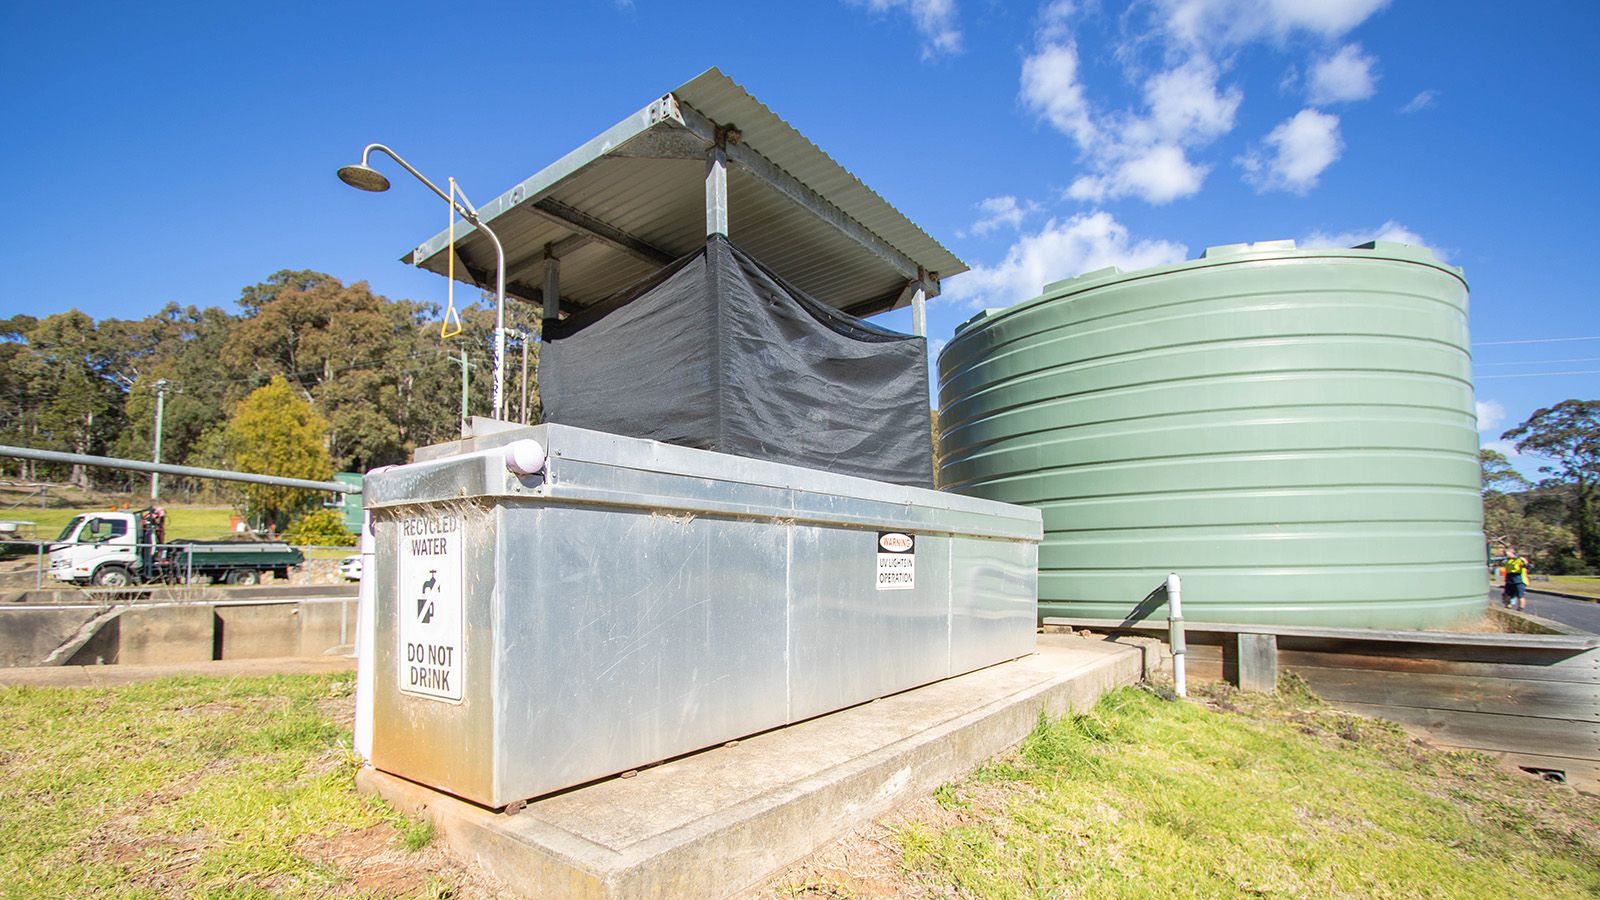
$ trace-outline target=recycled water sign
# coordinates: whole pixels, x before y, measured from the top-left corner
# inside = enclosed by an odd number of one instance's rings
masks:
[[[459,516],[441,513],[403,519],[400,523],[398,579],[399,617],[398,688],[403,693],[458,703],[463,697],[463,526]]]

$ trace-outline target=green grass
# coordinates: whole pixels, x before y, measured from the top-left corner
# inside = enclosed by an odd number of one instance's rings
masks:
[[[906,874],[938,892],[981,897],[1290,895],[1294,896],[1593,897],[1600,893],[1600,800],[1501,771],[1480,755],[1440,751],[1422,746],[1394,725],[1347,715],[1320,704],[1302,690],[1292,697],[1254,698],[1219,689],[1208,704],[1163,699],[1151,691],[1129,688],[1109,694],[1090,713],[1040,724],[1018,752],[937,793],[932,813],[896,826]]]
[[[1271,698],[1203,687],[1199,702],[1178,702],[1141,688],[1114,691],[1088,714],[1041,723],[1019,750],[938,791],[893,826],[897,871],[927,894],[979,897],[1295,895],[1299,896],[1576,897],[1600,895],[1600,799],[1501,771],[1480,755],[1429,749],[1390,724],[1352,716],[1323,705],[1290,678],[1287,691]],[[0,688],[0,897],[247,897],[474,896],[478,883],[435,848],[433,827],[355,793],[347,725],[353,677],[346,674],[232,679],[181,677],[112,688]]]
[[[401,840],[406,849],[414,852],[422,849],[432,843],[435,837],[435,827],[431,819],[425,818],[419,818],[407,822],[401,829]]]
[[[1550,581],[1545,583],[1535,581],[1529,587],[1533,590],[1538,590],[1542,584],[1553,590],[1593,598],[1600,599],[1600,576],[1550,576]]]
[[[355,877],[374,855],[406,855],[429,844],[433,831],[354,791],[348,729],[335,721],[331,711],[348,708],[354,678],[348,674],[237,679],[182,677],[106,689],[0,688],[0,897],[164,896],[237,897],[278,896],[366,896],[373,892]],[[432,895],[444,890],[435,873],[419,863],[397,893]]]
[[[169,505],[164,507],[168,514],[166,538],[170,540],[210,540],[236,538],[230,527],[232,508],[224,506],[183,506]],[[53,540],[75,515],[110,510],[108,504],[67,508],[35,509],[22,508],[0,512],[0,520],[15,519],[36,522],[37,540]],[[308,552],[308,558],[341,558],[356,552],[353,548],[334,547]]]
[[[224,506],[185,506],[167,505],[168,518],[167,535],[168,540],[187,539],[197,540],[225,538],[231,535],[230,518],[233,514],[232,508]],[[0,519],[15,519],[36,522],[38,540],[53,540],[74,516],[88,512],[106,511],[111,508],[108,504],[67,508],[55,508],[41,509],[24,507],[0,512]]]

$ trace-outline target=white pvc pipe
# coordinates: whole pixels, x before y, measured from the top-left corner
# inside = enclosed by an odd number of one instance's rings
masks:
[[[1181,610],[1181,578],[1175,573],[1170,573],[1166,580],[1166,588],[1169,610],[1169,642],[1173,655],[1175,692],[1180,697],[1186,697],[1186,682],[1185,659],[1186,652],[1184,628]]]
[[[371,762],[374,726],[373,707],[375,696],[374,662],[375,646],[375,600],[376,576],[375,539],[373,535],[370,513],[364,510],[360,541],[362,576],[359,583],[356,646],[357,666],[353,749],[363,760]]]

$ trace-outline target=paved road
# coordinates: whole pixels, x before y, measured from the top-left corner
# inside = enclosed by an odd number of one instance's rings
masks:
[[[1576,600],[1540,593],[1530,590],[1527,595],[1527,613],[1549,619],[1593,633],[1600,634],[1600,603],[1590,601]],[[1499,604],[1499,588],[1491,591],[1490,604]]]

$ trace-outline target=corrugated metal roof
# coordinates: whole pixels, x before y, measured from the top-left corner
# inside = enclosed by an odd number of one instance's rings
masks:
[[[592,304],[655,270],[657,264],[640,259],[640,247],[669,259],[697,250],[705,242],[705,144],[690,125],[701,120],[739,129],[738,149],[781,171],[911,263],[941,279],[966,271],[967,266],[780,117],[714,68],[656,101],[478,209],[499,237],[506,253],[508,292],[527,298],[538,296],[543,282],[544,248],[582,232],[551,217],[550,211],[600,222],[636,248],[632,253],[595,239],[561,256],[560,281],[563,307]],[[729,166],[729,237],[786,279],[826,303],[846,309],[891,297],[906,284],[907,275],[881,252],[858,241],[745,168]],[[456,236],[459,279],[492,288],[494,257],[491,242],[471,228],[458,226]],[[442,231],[402,258],[434,272],[446,272],[448,235]]]

